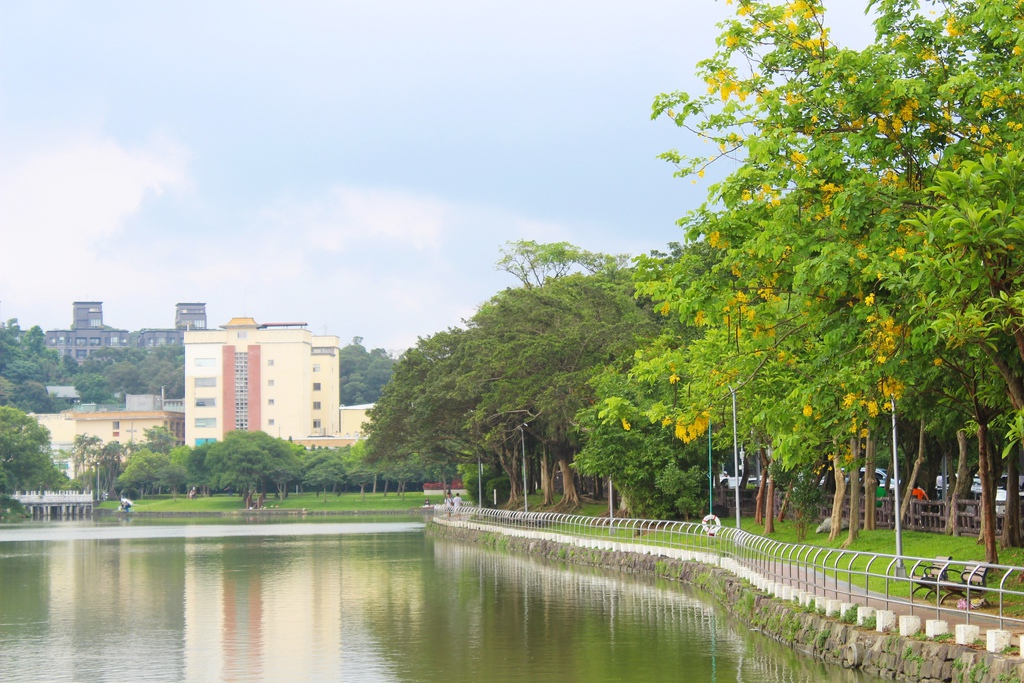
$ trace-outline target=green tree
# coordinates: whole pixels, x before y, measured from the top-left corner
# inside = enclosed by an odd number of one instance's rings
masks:
[[[376,402],[380,396],[382,388],[390,381],[395,360],[384,349],[378,348],[369,351],[363,346],[361,337],[355,337],[350,344],[339,350],[340,400],[341,405],[358,405]]]
[[[50,488],[60,488],[63,477],[53,464],[50,455],[50,433],[34,419],[18,409],[8,406],[0,406],[0,484],[6,487],[0,491],[9,492],[20,490],[44,490]]]
[[[339,451],[335,449],[322,449],[314,452],[307,461],[304,469],[303,480],[305,484],[321,490],[326,495],[328,487],[337,493],[339,487],[344,485],[346,477],[345,466]]]
[[[74,385],[82,403],[111,403],[115,402],[115,397],[111,390],[107,380],[103,375],[94,373],[84,373],[77,375],[74,379]]]
[[[145,429],[142,447],[156,453],[170,454],[177,441],[176,438],[167,427],[159,426]]]
[[[224,439],[209,446],[205,454],[205,466],[209,471],[213,485],[222,488],[233,488],[242,495],[245,508],[253,507],[253,496],[258,493],[265,497],[266,484],[275,468],[283,462],[289,461],[295,455],[288,442],[272,437],[261,431],[233,431],[225,434]]]

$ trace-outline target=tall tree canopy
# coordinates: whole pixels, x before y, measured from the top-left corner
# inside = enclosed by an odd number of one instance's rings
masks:
[[[710,144],[711,156],[663,155],[695,182],[727,160],[728,168],[709,189],[708,202],[681,221],[690,242],[702,241],[721,254],[707,274],[689,280],[673,265],[637,287],[668,313],[703,332],[689,345],[653,347],[633,376],[636,381],[684,385],[686,400],[648,405],[644,415],[671,428],[684,442],[705,433],[713,412],[727,403],[731,387],[740,393],[744,434],[751,432],[789,467],[830,459],[841,496],[842,476],[880,429],[893,401],[925,432],[932,428],[924,411],[940,399],[951,409],[967,408],[959,426],[972,421],[977,430],[987,553],[995,560],[992,460],[987,449],[989,426],[1016,401],[1022,360],[1016,342],[1021,328],[1014,297],[1023,284],[1010,261],[1020,235],[1014,198],[1022,188],[1015,155],[1023,137],[1024,7],[1008,0],[939,2],[931,14],[912,0],[880,0],[869,4],[877,15],[875,42],[858,51],[834,43],[820,0],[780,3],[738,0],[735,17],[723,23],[717,52],[697,66],[709,89],[700,95],[678,92],[657,97],[653,112]],[[1002,397],[973,389],[980,377],[1002,377]]]

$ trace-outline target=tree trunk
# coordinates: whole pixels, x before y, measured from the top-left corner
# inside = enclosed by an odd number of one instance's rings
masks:
[[[865,505],[863,530],[876,530],[877,518],[877,489],[879,484],[876,474],[876,438],[870,431],[867,437],[865,449],[865,466],[864,497]]]
[[[378,475],[374,473],[373,486],[372,493],[375,494],[377,493],[377,481]],[[443,474],[442,477],[443,479]]]
[[[967,434],[962,430],[958,430],[956,434],[959,450],[957,467],[951,481],[944,482],[944,489],[946,493],[947,517],[945,531],[946,535],[958,535],[959,529],[957,510],[959,500],[966,496],[969,487],[968,448]]]
[[[987,425],[979,422],[977,432],[979,456],[979,473],[982,483],[982,495],[981,499],[982,515],[981,541],[985,547],[985,562],[994,564],[998,563],[998,555],[995,532],[995,517],[993,484],[990,471],[991,467],[988,451],[988,432]]]
[[[548,449],[544,446],[541,453],[541,459],[540,463],[541,469],[541,485],[543,496],[542,507],[549,507],[554,504],[553,495],[554,484],[551,467],[549,462]]]
[[[365,503],[365,493],[366,483],[361,483],[360,486],[361,501]]]
[[[1007,459],[1007,491],[1004,515],[1004,522],[1002,544],[1004,548],[1021,547],[1019,478],[1018,455],[1017,448],[1014,448],[1012,453]]]
[[[836,489],[833,500],[831,519],[831,529],[829,537],[829,541],[835,540],[839,535],[841,531],[841,525],[843,517],[842,512],[842,508],[845,497],[846,488],[845,475],[841,466],[842,457],[839,448],[836,447],[832,457],[833,465],[833,471]]]
[[[905,520],[913,490],[916,485],[917,477],[924,460],[925,432],[925,418],[921,417],[919,427],[919,433],[918,452],[905,490],[903,499],[900,508],[900,517],[901,521]]]
[[[520,454],[519,449],[501,449],[498,453],[501,466],[508,478],[510,483],[510,489],[509,498],[506,502],[508,509],[516,508],[522,500],[520,492],[520,488],[522,481],[522,471],[520,467]]]
[[[559,504],[560,511],[570,511],[578,509],[580,505],[579,497],[577,492],[569,458],[560,455],[558,459],[558,465],[562,474],[563,490],[563,496]]]
[[[765,521],[765,534],[771,534],[775,532],[774,525],[774,518],[775,484],[774,479],[769,476],[767,485],[766,500],[766,505],[767,509],[764,517]]]
[[[766,446],[759,448],[759,457],[762,465],[761,474],[758,491],[756,499],[755,516],[755,524],[764,525],[765,501],[768,485],[768,473],[769,457],[766,451]]]
[[[792,490],[792,483],[787,488],[786,492],[784,495],[776,521],[781,522],[784,520],[788,507],[790,501],[790,497]]]
[[[850,477],[850,507],[848,535],[843,545],[845,549],[857,540],[861,523],[860,505],[861,499],[860,493],[861,489],[858,464],[861,456],[860,440],[859,435],[851,438],[850,443],[852,462]]]

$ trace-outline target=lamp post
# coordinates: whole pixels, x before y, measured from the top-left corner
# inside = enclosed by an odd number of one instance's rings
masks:
[[[732,395],[732,403],[734,442],[734,481],[735,503],[735,514],[736,528],[739,529],[741,524],[740,517],[739,464],[737,428],[736,397],[736,391],[730,386],[730,391]]]
[[[482,497],[482,464],[480,455],[478,452],[478,489],[477,506],[482,509],[483,508]]]
[[[901,508],[900,503],[899,470],[897,450],[897,422],[895,398],[890,396],[892,412],[892,449],[893,475],[889,478],[893,481],[894,489],[894,514],[895,520],[896,554],[897,558],[896,565],[897,576],[906,577],[906,572],[902,557]]]
[[[521,434],[521,444],[523,464],[523,484],[524,506],[524,512],[528,512],[527,477],[527,469],[525,449],[525,434],[524,430],[525,426],[525,423],[519,426]]]
[[[713,495],[714,477],[712,461],[712,425],[709,415],[708,426],[708,446],[709,468],[708,472],[709,480],[709,515],[713,515]]]

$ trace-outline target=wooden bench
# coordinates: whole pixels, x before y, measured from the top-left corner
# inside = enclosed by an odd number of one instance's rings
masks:
[[[970,592],[977,596],[983,596],[986,586],[989,567],[978,565],[966,565],[959,572],[958,580],[944,582],[940,587],[943,594],[940,600],[940,604],[953,595],[961,598],[966,598]]]
[[[920,591],[925,591],[924,600],[930,600],[940,589],[944,590],[948,582],[949,564],[952,560],[951,556],[947,557],[937,556],[933,563],[917,565],[912,572],[911,581],[915,584],[912,593],[912,599]]]

